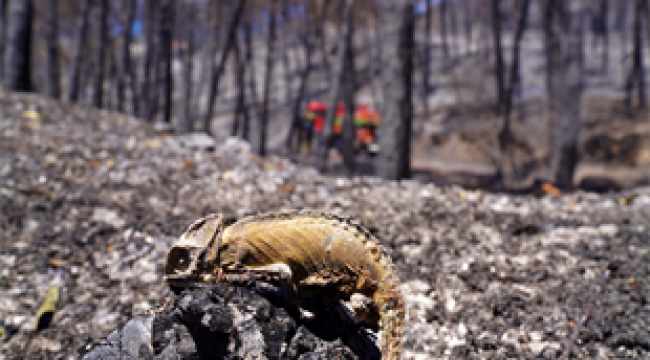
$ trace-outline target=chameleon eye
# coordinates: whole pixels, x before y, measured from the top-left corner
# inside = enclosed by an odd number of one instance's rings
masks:
[[[190,253],[186,248],[175,247],[170,250],[167,261],[168,266],[165,272],[169,274],[178,273],[186,271],[190,267],[191,259]]]

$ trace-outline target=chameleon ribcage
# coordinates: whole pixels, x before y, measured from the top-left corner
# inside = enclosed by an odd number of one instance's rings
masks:
[[[405,321],[404,301],[398,288],[399,283],[390,258],[374,237],[362,226],[348,219],[333,214],[308,211],[292,211],[266,214],[250,217],[224,228],[222,224],[212,224],[216,237],[199,241],[208,247],[204,264],[193,267],[212,273],[217,280],[234,268],[256,269],[275,264],[284,264],[290,268],[292,275],[291,280],[298,291],[325,290],[338,299],[349,299],[352,294],[359,293],[372,298],[379,315],[382,332],[382,351],[384,359],[399,358]],[[170,266],[171,251],[169,252],[167,274],[174,274],[174,265]],[[196,229],[190,228],[183,237],[196,237]],[[213,221],[222,221],[220,216]],[[199,235],[204,238],[208,232]]]

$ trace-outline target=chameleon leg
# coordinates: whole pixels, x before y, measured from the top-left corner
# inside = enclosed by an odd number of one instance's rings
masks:
[[[244,282],[254,280],[258,280],[272,282],[291,282],[293,275],[291,269],[285,264],[279,263],[261,266],[246,266],[240,265],[225,269],[222,269],[219,277],[219,281],[236,282]]]
[[[357,280],[357,275],[343,271],[331,271],[321,270],[310,275],[306,278],[300,281],[299,287],[309,293],[318,294],[327,294],[331,297],[340,299],[349,297],[344,294],[352,294],[356,288]]]
[[[240,266],[233,269],[224,270],[220,278],[223,281],[234,283],[239,283],[253,281],[262,281],[279,285],[282,289],[288,303],[294,306],[297,302],[295,286],[293,282],[293,273],[288,265],[281,262],[262,266]]]

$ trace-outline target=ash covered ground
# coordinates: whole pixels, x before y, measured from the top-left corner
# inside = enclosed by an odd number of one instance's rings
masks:
[[[5,332],[0,338],[0,358],[79,358],[131,319],[150,314],[172,296],[162,278],[166,250],[193,220],[215,211],[232,220],[261,212],[309,208],[331,211],[361,220],[389,251],[397,267],[409,309],[410,320],[405,349],[405,358],[558,358],[582,314],[593,304],[588,318],[575,343],[573,355],[578,358],[649,358],[650,350],[650,188],[603,194],[580,192],[541,197],[480,192],[408,181],[390,182],[368,177],[342,178],[320,176],[313,168],[301,167],[281,158],[257,158],[242,141],[219,139],[213,144],[198,135],[174,136],[159,133],[135,118],[58,103],[37,97],[4,93],[0,99],[0,324]],[[51,286],[59,288],[59,303],[48,325],[35,332],[35,315]],[[611,272],[600,292],[592,295],[607,268]],[[295,326],[286,337],[293,340],[301,327]]]

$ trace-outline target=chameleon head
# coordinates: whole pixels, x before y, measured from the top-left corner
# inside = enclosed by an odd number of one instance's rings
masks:
[[[171,247],[167,254],[165,269],[165,278],[170,285],[177,286],[183,286],[193,282],[200,281],[200,277],[206,273],[206,269],[209,265],[206,261],[210,251],[214,251],[218,247],[217,243],[221,236],[225,225],[222,214],[211,214],[194,222],[182,235],[178,241]]]

